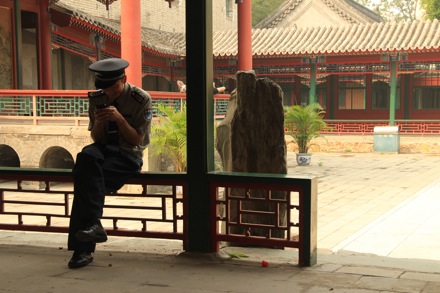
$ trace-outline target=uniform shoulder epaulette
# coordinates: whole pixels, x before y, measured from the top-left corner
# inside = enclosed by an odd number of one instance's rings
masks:
[[[103,90],[97,90],[99,91],[88,92],[88,97],[91,98],[99,97],[106,94],[104,92]]]
[[[132,88],[131,96],[138,102],[141,103],[146,99],[146,96],[140,91],[136,88]]]

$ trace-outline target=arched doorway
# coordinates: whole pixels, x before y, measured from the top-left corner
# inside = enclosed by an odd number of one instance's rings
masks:
[[[15,151],[14,149],[7,145],[1,144],[0,147],[0,167],[20,167],[20,160],[18,155]]]
[[[49,148],[43,153],[39,163],[39,168],[51,168],[68,169],[72,169],[74,164],[74,160],[71,154],[65,149],[61,147],[55,146]]]

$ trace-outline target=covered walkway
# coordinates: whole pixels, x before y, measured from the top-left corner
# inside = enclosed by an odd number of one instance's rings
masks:
[[[2,262],[2,272],[0,276],[0,290],[7,292],[127,292],[348,292],[437,292],[440,287],[440,249],[438,245],[440,238],[440,177],[440,155],[404,154],[314,153],[312,166],[299,168],[294,161],[294,154],[289,152],[289,174],[317,175],[319,179],[318,202],[318,264],[309,268],[296,267],[296,249],[281,250],[260,248],[223,247],[220,254],[182,254],[180,241],[110,237],[108,242],[99,246],[93,264],[77,271],[66,268],[71,255],[66,250],[66,235],[23,232],[0,231],[0,258]],[[263,260],[269,263],[269,267],[262,267]]]

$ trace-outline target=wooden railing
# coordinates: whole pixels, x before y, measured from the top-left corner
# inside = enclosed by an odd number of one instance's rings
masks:
[[[186,194],[187,190],[185,173],[141,173],[130,179],[122,190],[116,193],[107,195],[104,210],[103,224],[107,228],[108,235],[172,239],[179,239],[183,241],[186,239],[186,227],[183,223],[186,219]],[[73,195],[73,178],[71,170],[59,169],[26,169],[1,167],[0,172],[0,229],[68,233],[68,222]]]
[[[218,250],[219,242],[224,241],[231,243],[237,243],[241,245],[257,245],[269,247],[290,247],[298,249],[298,265],[303,266],[315,265],[317,261],[317,177],[295,177],[287,175],[272,174],[220,173],[210,173],[211,223],[211,245]]]
[[[21,124],[44,125],[42,124],[71,125],[79,126],[88,124],[88,100],[87,95],[88,91],[82,90],[0,90],[0,122],[13,124],[17,123]],[[158,104],[163,104],[173,107],[177,110],[181,109],[185,103],[186,97],[186,93],[149,91],[153,101],[153,114],[156,114],[156,109]],[[230,96],[225,94],[219,94],[214,96],[214,114],[216,119],[222,118],[226,114],[227,106]]]
[[[384,120],[325,120],[329,127],[329,130],[324,131],[323,134],[332,134],[345,135],[349,134],[358,135],[373,135],[375,126],[388,126],[390,121]],[[399,126],[399,134],[418,135],[440,135],[440,120],[396,120],[395,126]]]
[[[87,125],[88,121],[88,106],[87,91],[81,90],[0,90],[0,123],[6,124],[57,125]],[[390,121],[384,120],[343,120],[327,119],[326,121],[331,128],[322,134],[347,134],[366,135],[373,134],[374,127],[388,125]],[[440,134],[440,120],[396,120],[396,125],[398,125],[400,130],[400,134],[435,135]],[[186,97],[186,93],[170,92],[149,91],[153,101],[153,113],[156,114],[156,108],[159,103],[173,107],[177,110],[181,109],[185,103]],[[216,120],[221,119],[225,116],[230,96],[229,94],[218,94],[214,96],[214,115]]]
[[[317,263],[317,177],[295,178],[289,175],[232,173],[215,172],[208,175],[210,190],[209,195],[211,200],[210,217],[211,233],[210,237],[212,253],[219,250],[218,242],[225,241],[248,245],[279,247],[290,247],[298,249],[298,265],[303,266],[311,266]],[[187,232],[188,204],[187,178],[185,173],[162,173],[142,172],[129,180],[122,190],[117,193],[107,195],[102,222],[109,235],[182,240],[184,250],[189,236]],[[67,233],[73,192],[71,170],[57,169],[26,169],[1,167],[0,172],[0,230],[14,230]],[[245,218],[250,214],[271,218],[272,223],[247,222]],[[244,208],[248,202],[260,203],[264,202],[271,210]],[[260,236],[250,233],[251,229],[265,229],[268,235]],[[232,189],[241,190],[244,197],[238,197],[229,193]],[[266,195],[255,199],[251,194],[255,191]],[[231,205],[233,201],[238,209],[232,214]],[[240,228],[242,232],[233,231],[232,227]],[[284,195],[281,198],[274,195],[280,192]],[[280,214],[279,210],[284,210],[285,214]]]

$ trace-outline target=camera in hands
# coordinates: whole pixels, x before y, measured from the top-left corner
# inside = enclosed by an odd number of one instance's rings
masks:
[[[100,104],[95,106],[97,107],[95,108],[99,109],[103,109],[107,107],[107,104]]]

